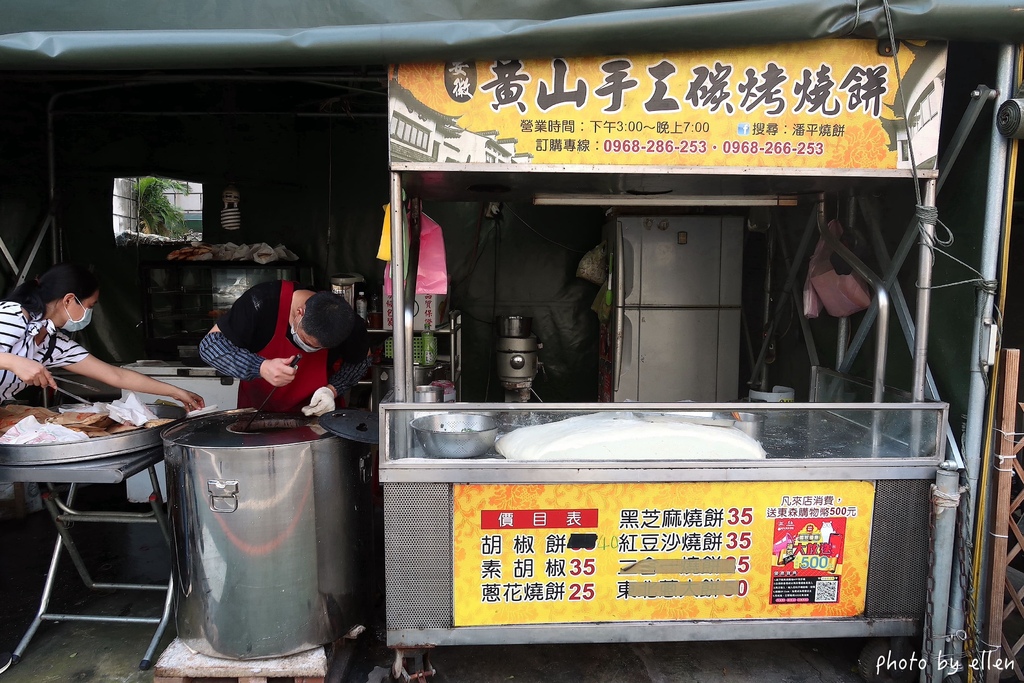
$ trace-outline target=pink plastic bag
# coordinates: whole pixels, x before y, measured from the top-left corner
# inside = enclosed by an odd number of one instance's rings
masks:
[[[804,313],[807,318],[817,318],[823,306],[828,314],[835,317],[845,317],[866,309],[871,304],[871,295],[867,284],[862,277],[855,273],[839,275],[829,261],[834,251],[820,238],[810,261],[804,288]],[[838,239],[843,235],[843,228],[837,220],[833,220],[827,225],[830,232]]]
[[[442,230],[440,226],[425,214],[421,213],[420,251],[419,255],[416,286],[416,294],[439,293],[448,293],[448,279],[446,263],[446,255]],[[391,264],[389,261],[385,268],[384,291],[386,296],[392,296],[391,277]]]

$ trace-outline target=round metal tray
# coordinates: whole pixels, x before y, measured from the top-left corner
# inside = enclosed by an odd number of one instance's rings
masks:
[[[44,444],[0,444],[0,465],[15,466],[24,466],[74,463],[140,451],[161,445],[161,435],[164,429],[175,425],[177,421],[158,428],[141,429],[109,436],[91,438],[87,441],[79,442]],[[185,418],[185,411],[182,407],[157,404],[147,405],[158,418]]]

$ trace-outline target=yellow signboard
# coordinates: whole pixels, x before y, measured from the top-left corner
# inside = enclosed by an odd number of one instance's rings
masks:
[[[900,79],[892,56],[880,56],[875,40],[833,40],[709,51],[603,57],[447,62],[392,66],[389,94],[391,164],[529,164],[559,170],[591,170],[593,166],[648,166],[735,169],[852,169],[868,175],[910,170],[913,158],[920,171],[935,170],[946,58],[945,43],[903,43],[898,56]]]
[[[858,616],[864,609],[874,486],[872,482],[783,482],[521,485],[456,485],[454,491],[454,626],[556,623]]]

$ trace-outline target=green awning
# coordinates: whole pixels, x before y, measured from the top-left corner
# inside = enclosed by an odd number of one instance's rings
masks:
[[[6,0],[0,19],[0,70],[173,69],[264,67],[301,67],[391,63],[462,58],[495,58],[661,51],[775,43],[844,36],[879,38],[887,36],[886,12],[882,0],[587,0],[516,0],[512,2],[480,2],[476,0],[411,0],[401,3],[373,0],[229,0],[128,1],[94,0]],[[887,0],[898,38],[1011,43],[1024,40],[1024,10],[1013,0]]]

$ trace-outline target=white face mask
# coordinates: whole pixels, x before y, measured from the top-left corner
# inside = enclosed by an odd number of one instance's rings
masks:
[[[75,297],[77,303],[85,309],[82,318],[75,320],[73,319],[68,311],[66,304],[65,306],[65,310],[68,315],[68,320],[62,327],[63,330],[70,332],[80,331],[90,324],[92,315],[92,308],[84,308],[79,300]]]
[[[322,350],[318,347],[309,345],[302,341],[298,335],[294,326],[291,326],[291,333],[293,341],[299,348],[308,353],[313,353]]]

